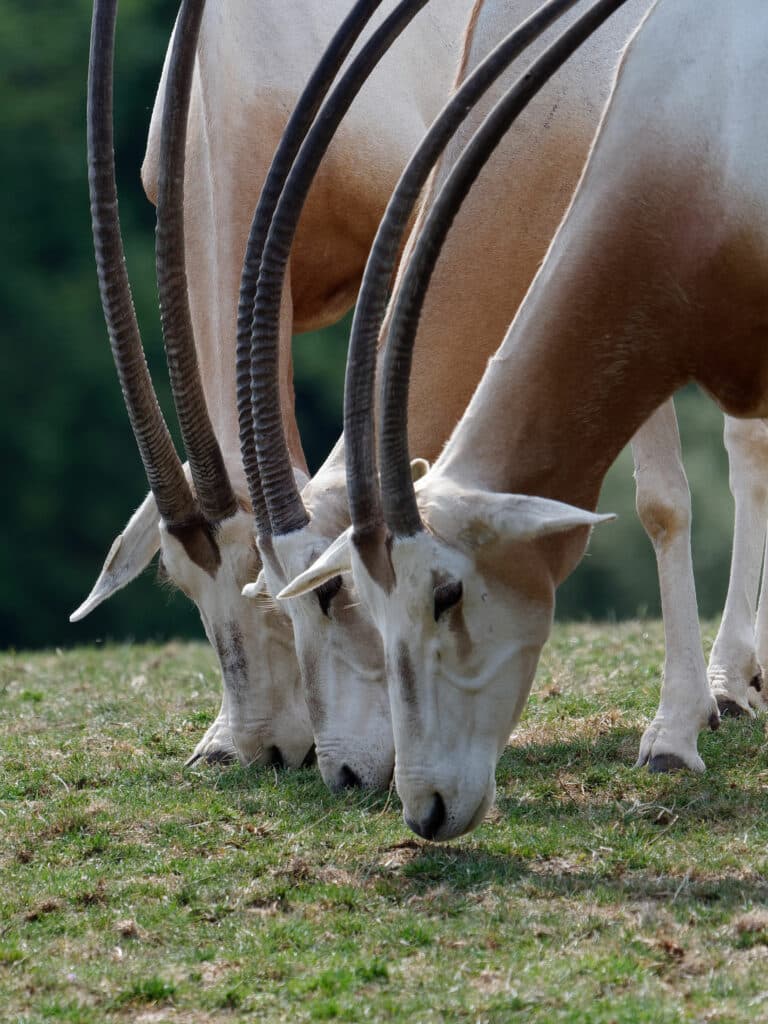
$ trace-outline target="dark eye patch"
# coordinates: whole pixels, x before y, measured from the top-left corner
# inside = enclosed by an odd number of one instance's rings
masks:
[[[342,585],[342,577],[338,575],[316,588],[314,592],[317,597],[322,611],[325,616],[329,617],[330,606],[333,599],[341,589]]]
[[[461,581],[452,580],[435,586],[433,593],[434,601],[434,618],[436,623],[444,612],[454,606],[461,600],[463,593],[463,586]]]

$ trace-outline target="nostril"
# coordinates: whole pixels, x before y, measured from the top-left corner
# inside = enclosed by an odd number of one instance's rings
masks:
[[[282,768],[286,766],[285,761],[281,752],[277,746],[273,746],[268,750],[266,765],[275,767]]]
[[[359,776],[346,764],[342,764],[339,774],[339,788],[362,788],[362,782]]]
[[[446,818],[446,809],[443,799],[439,793],[435,793],[429,813],[422,821],[416,822],[407,815],[405,820],[408,826],[421,837],[428,840],[434,840],[445,822]]]
[[[423,823],[423,832],[424,838],[431,840],[435,838],[445,822],[446,816],[446,809],[443,799],[439,793],[435,793],[429,815]]]

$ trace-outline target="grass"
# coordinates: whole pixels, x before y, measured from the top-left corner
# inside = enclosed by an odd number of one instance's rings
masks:
[[[396,795],[329,795],[315,772],[181,767],[217,707],[218,682],[211,652],[199,645],[131,646],[0,657],[0,1021],[61,1021],[75,1024],[245,1021],[574,1022],[750,1022],[768,1020],[768,763],[764,721],[726,721],[718,733],[700,737],[708,775],[656,777],[632,768],[643,724],[655,708],[663,642],[659,624],[557,627],[524,718],[498,769],[498,805],[476,833],[444,848],[421,843],[404,828]]]

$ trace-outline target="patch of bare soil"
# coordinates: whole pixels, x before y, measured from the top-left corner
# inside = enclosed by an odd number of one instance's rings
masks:
[[[768,933],[768,910],[760,909],[755,909],[740,916],[734,920],[733,926],[738,936],[751,935],[756,935],[762,933]]]
[[[34,922],[47,914],[55,912],[61,909],[63,905],[61,900],[55,898],[51,898],[40,902],[23,914],[23,919],[28,922]]]

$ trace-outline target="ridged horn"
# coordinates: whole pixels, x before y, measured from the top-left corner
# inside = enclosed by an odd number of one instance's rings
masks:
[[[352,324],[345,382],[344,427],[346,441],[347,489],[354,534],[358,539],[382,530],[383,518],[376,462],[374,413],[377,345],[397,259],[411,215],[433,167],[460,125],[488,89],[517,57],[558,18],[578,0],[550,0],[498,44],[464,81],[438,115],[402,173],[378,229],[366,266]]]
[[[254,434],[251,385],[251,337],[255,298],[262,253],[272,218],[285,182],[301,145],[335,77],[366,24],[381,4],[381,0],[359,0],[336,32],[307,83],[287,123],[265,180],[251,225],[242,272],[238,307],[236,371],[238,416],[241,453],[258,532],[262,535],[270,533],[270,522],[261,486]]]
[[[302,209],[318,166],[341,120],[377,62],[428,0],[402,0],[371,37],[351,63],[316,118],[293,165],[274,214],[262,256],[253,319],[251,377],[255,439],[260,475],[272,533],[283,534],[302,528],[309,520],[296,485],[283,427],[279,399],[278,357],[279,353],[279,312],[288,257]]]
[[[169,525],[182,525],[200,516],[156,398],[145,359],[126,268],[120,227],[113,150],[113,70],[116,0],[94,0],[89,63],[87,113],[87,139],[90,201],[95,253],[101,299],[113,356],[126,407],[148,481],[162,518]]]
[[[216,522],[232,516],[237,510],[237,503],[209,417],[201,382],[190,312],[185,262],[184,227],[184,180],[187,122],[197,41],[205,0],[183,0],[176,26],[163,106],[157,210],[156,254],[158,287],[164,341],[174,400],[199,504],[208,522]]]
[[[499,141],[530,100],[565,61],[625,0],[599,0],[536,59],[491,111],[472,138],[443,185],[427,216],[398,290],[384,356],[380,402],[379,458],[383,512],[386,524],[393,535],[408,536],[417,533],[422,527],[410,471],[407,430],[408,387],[413,347],[425,295],[440,251],[460,206]]]

